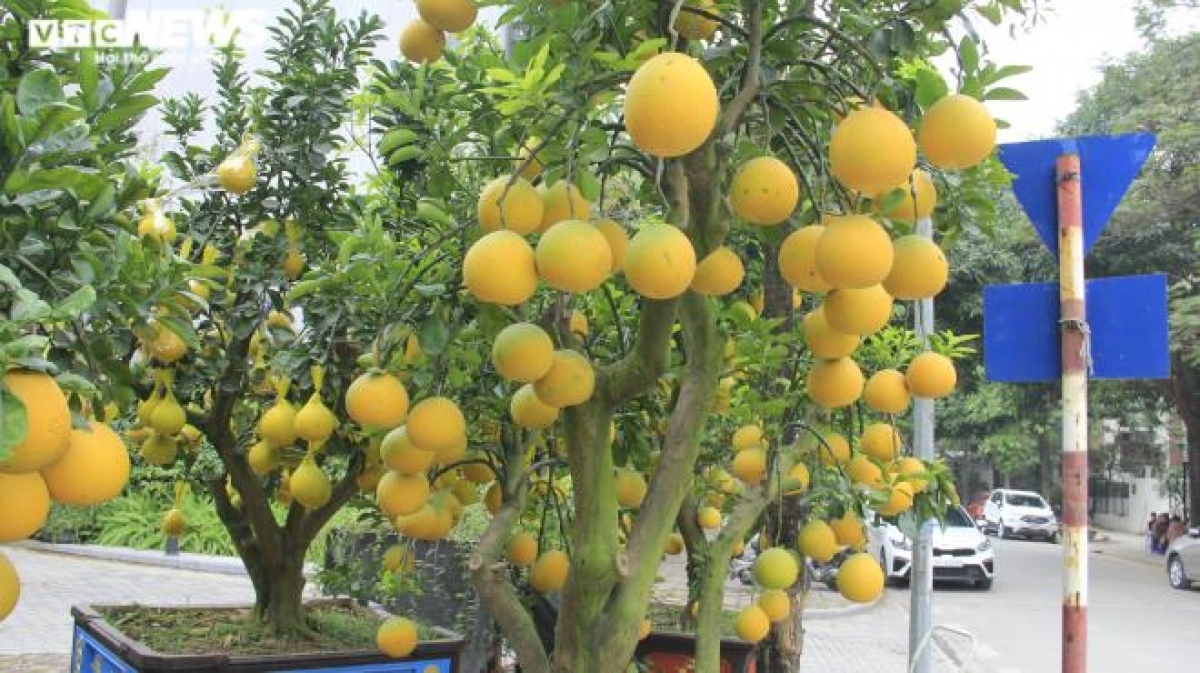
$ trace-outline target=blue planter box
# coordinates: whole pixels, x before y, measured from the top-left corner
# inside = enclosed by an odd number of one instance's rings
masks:
[[[241,656],[221,654],[189,655],[167,655],[159,653],[117,631],[89,606],[74,606],[71,611],[75,622],[72,651],[71,673],[370,673],[454,673],[458,671],[460,653],[465,646],[465,641],[452,632],[446,632],[447,639],[420,643],[411,656],[401,659],[392,659],[377,651],[358,651]]]

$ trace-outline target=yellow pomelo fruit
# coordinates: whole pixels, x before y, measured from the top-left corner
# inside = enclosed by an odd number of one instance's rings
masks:
[[[864,389],[863,398],[868,407],[877,412],[887,414],[898,414],[904,412],[910,404],[910,396],[905,379],[904,374],[895,369],[885,369],[877,372],[868,379]]]
[[[585,338],[590,334],[590,326],[586,315],[582,312],[576,309],[572,309],[568,321],[568,327],[570,332],[579,336]]]
[[[517,233],[507,230],[500,230],[485,235],[475,242],[468,250],[463,262],[463,280],[468,290],[480,301],[512,306],[522,303],[531,297],[537,288],[538,278],[535,263],[534,251],[526,240]]]
[[[822,563],[827,562],[832,558],[839,548],[838,540],[834,531],[829,524],[821,520],[817,519],[808,522],[801,529],[798,535],[797,543],[800,551],[806,556]]]
[[[555,423],[559,415],[559,408],[545,403],[537,396],[533,384],[525,384],[519,389],[514,394],[510,402],[510,415],[514,422],[520,427],[532,430],[546,429]]]
[[[451,490],[454,495],[465,507],[479,502],[479,495],[477,490],[475,484],[464,479],[454,483]]]
[[[908,366],[905,373],[906,383],[911,394],[917,397],[936,399],[945,397],[952,393],[956,385],[957,377],[955,368],[951,360],[945,356],[931,351],[926,351],[914,358]]]
[[[131,469],[131,462],[127,448],[121,438],[107,424],[91,421],[87,430],[72,430],[68,449],[61,458],[41,471],[51,498],[62,504],[76,506],[92,506],[108,501],[120,494],[128,481]]]
[[[0,553],[0,623],[13,612],[20,597],[20,581],[15,568],[6,556]]]
[[[733,475],[746,484],[753,485],[760,483],[766,477],[767,461],[766,451],[759,448],[750,448],[734,454],[730,470]]]
[[[909,456],[902,458],[896,462],[896,470],[905,482],[911,484],[914,493],[918,493],[924,491],[928,484],[926,479],[916,476],[924,474],[927,470],[926,466],[920,459]]]
[[[585,355],[571,349],[561,349],[554,352],[552,364],[546,375],[532,384],[538,398],[545,404],[559,408],[582,404],[591,398],[595,384],[595,371]]]
[[[914,487],[908,482],[904,481],[900,481],[892,484],[889,492],[887,501],[877,506],[879,513],[885,516],[893,516],[901,514],[911,508],[913,504],[914,492]]]
[[[944,253],[936,243],[924,237],[915,234],[898,238],[893,245],[895,256],[892,268],[883,283],[884,289],[897,299],[910,300],[933,298],[945,288],[949,275],[949,265]]]
[[[864,336],[874,333],[884,326],[890,320],[893,304],[893,297],[885,291],[881,285],[874,285],[865,288],[857,289],[839,289],[831,291],[826,297],[823,307],[824,315],[830,327],[839,332]]]
[[[961,169],[968,168],[984,160],[994,150],[996,139],[996,123],[981,102],[967,95],[955,94],[941,99],[926,112],[920,121],[917,134],[918,142],[923,153],[933,165],[946,169]]]
[[[764,156],[748,160],[739,168],[731,183],[728,200],[735,213],[741,218],[753,224],[769,226],[778,224],[786,220],[794,210],[799,199],[799,185],[795,174],[785,163],[774,157]]]
[[[690,288],[698,293],[710,296],[720,296],[728,294],[736,290],[740,285],[744,277],[744,265],[736,253],[727,247],[720,246],[698,263]]]
[[[846,473],[854,483],[865,486],[872,487],[880,487],[883,483],[883,472],[881,468],[873,462],[867,456],[859,454],[855,456],[849,463],[846,468]]]
[[[643,476],[636,471],[625,468],[617,469],[615,480],[615,486],[618,502],[622,508],[635,509],[640,507],[647,493],[647,484]]]
[[[305,257],[299,248],[294,246],[289,246],[287,254],[282,264],[285,275],[291,280],[295,280],[300,277],[303,272],[305,264]]]
[[[489,465],[482,463],[471,463],[462,466],[461,470],[464,478],[471,483],[478,485],[486,484],[495,479],[495,473]]]
[[[477,14],[477,8],[472,0],[415,0],[416,8],[420,17],[431,25],[441,30],[452,33],[462,32],[471,26],[475,21]]]
[[[530,533],[521,530],[510,539],[506,548],[506,554],[509,562],[518,567],[529,567],[536,561],[538,554],[538,546],[537,539]]]
[[[883,571],[877,560],[868,553],[861,552],[850,555],[839,567],[837,578],[838,589],[842,596],[850,601],[858,603],[868,603],[876,600],[882,595],[884,584],[884,576]]]
[[[785,490],[785,495],[794,495],[802,493],[807,490],[811,480],[809,469],[804,463],[795,463],[790,469],[785,477],[783,486]]]
[[[434,451],[435,463],[441,466],[447,466],[459,461],[465,457],[468,449],[468,439],[465,433],[458,437],[454,443],[449,444]]]
[[[835,359],[849,356],[857,349],[862,338],[855,334],[845,334],[834,329],[829,325],[824,312],[824,305],[805,315],[801,323],[806,344],[814,356],[825,359]]]
[[[387,656],[394,658],[401,658],[409,656],[416,648],[419,636],[416,624],[409,619],[393,616],[381,623],[378,629],[376,641],[378,649]]]
[[[651,620],[647,618],[643,618],[639,621],[638,632],[638,641],[642,641],[650,635],[653,626]]]
[[[762,552],[755,561],[753,568],[754,577],[758,584],[767,589],[786,589],[795,583],[799,575],[799,565],[795,556],[787,549],[776,547]]]
[[[682,294],[690,285],[696,273],[697,262],[694,248],[685,233],[673,226],[663,223],[653,223],[645,226],[632,238],[626,250],[624,268],[626,279],[637,293],[650,299],[670,299]]]
[[[389,517],[403,516],[413,514],[422,508],[429,499],[430,489],[428,481],[423,474],[406,475],[395,471],[387,471],[380,480],[376,489],[377,502],[382,512]]]
[[[179,537],[186,531],[188,523],[184,514],[179,508],[170,508],[163,517],[160,524],[160,529],[163,534],[170,537]]]
[[[859,289],[879,284],[887,277],[893,262],[893,247],[889,235],[876,220],[863,215],[836,216],[828,215],[823,218],[825,231],[819,240],[815,251],[817,270],[821,277],[835,288]]]
[[[498,374],[511,381],[526,383],[534,381],[545,376],[553,363],[554,345],[549,335],[540,327],[532,323],[524,322],[514,324],[505,328],[497,335],[492,348],[492,362]]]
[[[755,602],[763,611],[771,622],[779,622],[785,619],[790,615],[791,607],[791,601],[786,591],[775,589],[768,589],[761,594]]]
[[[247,462],[254,473],[260,476],[264,476],[276,469],[279,465],[279,454],[278,449],[268,442],[264,440],[257,442],[251,446],[247,453]]]
[[[150,339],[146,344],[146,349],[152,357],[166,364],[173,363],[184,357],[187,353],[188,348],[186,342],[172,330],[159,322],[154,322],[152,328],[152,334]]]
[[[880,107],[864,107],[851,112],[836,127],[830,140],[829,155],[831,171],[836,179],[847,188],[869,196],[874,195],[901,183],[913,172],[916,161],[916,143],[910,130],[903,120],[893,113]]]
[[[24,438],[10,449],[8,457],[0,461],[0,472],[27,472],[36,471],[57,461],[68,450],[71,434],[71,417],[66,398],[56,381],[46,373],[29,371],[10,371],[3,376],[3,386],[24,405],[27,424],[27,430]]]
[[[147,462],[153,465],[164,466],[173,463],[176,459],[178,451],[178,445],[174,438],[153,431],[150,436],[144,441],[139,451],[140,456]]]
[[[541,226],[544,208],[541,194],[527,180],[519,177],[509,186],[510,176],[504,176],[490,181],[481,193],[477,205],[477,215],[482,229],[487,232],[503,229],[508,229],[522,235],[527,235],[538,231]]]
[[[863,521],[853,511],[847,510],[842,517],[833,520],[828,523],[834,533],[838,543],[854,549],[861,549],[866,545],[867,539]]]
[[[719,25],[718,21],[699,14],[685,11],[681,8],[677,15],[673,27],[680,37],[690,40],[707,40],[715,33]],[[713,0],[687,0],[683,3],[683,7],[694,7],[705,11],[711,14],[719,14],[719,10],[715,5]]]
[[[382,559],[382,566],[388,572],[396,572],[402,570],[412,570],[415,565],[415,559],[403,545],[395,544],[387,548],[384,553]]]
[[[516,155],[513,164],[513,170],[519,170],[521,177],[531,181],[541,175],[544,165],[538,156],[534,156],[531,161],[529,157],[533,151],[540,150],[541,140],[532,136],[525,139],[517,149]]]
[[[551,550],[543,553],[539,556],[530,573],[530,584],[537,591],[541,593],[560,592],[565,585],[569,569],[569,558],[566,553],[560,550]]]
[[[466,435],[465,418],[456,403],[444,397],[432,397],[421,401],[411,411],[406,425],[408,440],[419,449],[438,452],[457,447]]]
[[[293,426],[296,436],[310,443],[318,443],[326,441],[333,433],[337,426],[337,418],[333,413],[324,403],[320,396],[319,391],[314,391],[304,406],[297,411],[293,421]]]
[[[865,428],[860,438],[860,450],[867,455],[885,463],[894,460],[903,448],[903,440],[895,427],[887,423],[873,423]]]
[[[766,612],[757,605],[750,605],[740,611],[735,622],[735,631],[740,639],[753,643],[757,643],[767,636],[770,631],[770,620]]]
[[[168,389],[166,395],[160,399],[150,416],[150,427],[163,435],[177,435],[187,423],[186,413],[172,391]]]
[[[932,214],[937,202],[937,194],[936,187],[928,173],[920,169],[915,169],[910,177],[901,184],[876,196],[875,201],[880,204],[896,189],[902,190],[904,195],[902,200],[896,205],[887,210],[883,215],[892,220],[911,224],[918,219],[928,217]]]
[[[581,220],[565,220],[551,226],[540,238],[535,253],[536,266],[539,276],[552,288],[567,292],[584,293],[599,287],[607,277],[612,267],[611,253],[606,238],[595,226]]]
[[[409,404],[409,397],[407,391],[399,379],[391,374],[380,372],[369,372],[361,375],[352,382],[345,393],[345,406],[347,414],[351,419],[366,427],[388,430],[397,427],[406,417]]]
[[[697,514],[697,522],[701,528],[708,530],[713,530],[717,529],[721,526],[722,516],[719,510],[711,506],[701,507]]]
[[[440,59],[446,46],[445,34],[440,30],[420,18],[415,18],[408,23],[401,33],[399,40],[399,47],[403,56],[411,62],[419,64],[431,63]]]
[[[668,536],[665,552],[669,555],[677,555],[683,552],[685,548],[684,540],[681,534],[674,532]]]
[[[501,485],[498,481],[493,481],[485,493],[484,502],[486,508],[491,514],[495,515],[500,509],[503,503],[503,491]]]
[[[851,358],[847,357],[834,360],[822,360],[814,363],[806,379],[806,389],[811,399],[819,405],[827,409],[837,409],[851,405],[860,398],[864,387],[864,378],[858,364]]]
[[[49,513],[51,501],[45,480],[37,471],[23,473],[0,473],[0,524],[0,543],[23,540],[31,536],[43,526]]]
[[[825,232],[825,227],[820,225],[810,225],[798,229],[787,236],[781,245],[778,255],[778,263],[781,274],[790,285],[797,289],[809,292],[825,292],[833,288],[831,284],[821,277],[816,264],[816,249],[818,242]]]
[[[414,474],[423,473],[433,465],[436,453],[417,448],[408,439],[406,426],[400,426],[390,431],[384,438],[380,446],[380,457],[383,464],[389,469],[404,474]]]
[[[560,180],[552,185],[542,189],[541,196],[543,203],[543,213],[539,231],[545,232],[558,223],[569,220],[587,220],[591,215],[591,205],[576,186],[564,180]]]
[[[851,450],[847,439],[839,434],[828,434],[823,437],[824,443],[817,442],[818,457],[821,465],[828,467],[847,464],[851,457]]]
[[[254,184],[257,171],[253,160],[247,156],[239,153],[230,156],[221,161],[216,170],[217,183],[226,191],[236,194],[245,194]]]
[[[611,273],[618,273],[623,269],[625,252],[629,242],[629,238],[623,227],[612,219],[604,218],[595,222],[595,227],[603,234],[609,245],[612,261]]]
[[[293,499],[307,509],[312,510],[320,508],[328,502],[331,496],[332,486],[328,477],[311,458],[306,458],[291,475],[289,483],[289,489]]]
[[[259,423],[259,434],[263,440],[276,447],[291,445],[297,438],[295,426],[295,417],[298,409],[285,399],[279,399],[273,406],[263,413]]]
[[[175,242],[177,235],[177,227],[171,218],[157,210],[153,210],[144,214],[139,220],[138,233],[139,238],[148,238],[161,244],[170,245]]]
[[[709,137],[715,125],[719,110],[718,95],[712,78],[701,63],[690,56],[677,52],[667,52],[651,58],[638,68],[627,85],[624,107],[625,126],[634,144],[647,153],[662,158],[676,157],[688,154],[702,145]]]
[[[731,311],[739,312],[744,315],[747,322],[751,322],[757,319],[759,315],[759,311],[749,302],[738,300],[731,305]]]
[[[734,451],[741,451],[753,448],[763,449],[767,446],[762,427],[756,424],[749,424],[741,427],[733,433],[731,444]]]

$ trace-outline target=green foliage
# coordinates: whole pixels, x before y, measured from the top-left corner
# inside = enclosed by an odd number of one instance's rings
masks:
[[[96,532],[92,542],[97,544],[142,549],[165,549],[166,537],[161,529],[163,517],[171,506],[172,498],[168,493],[143,490],[123,496],[97,507],[94,517]],[[197,496],[183,500],[181,509],[187,522],[186,531],[179,538],[180,550],[190,552],[221,555],[233,555],[235,551],[228,535],[216,514],[211,500]]]

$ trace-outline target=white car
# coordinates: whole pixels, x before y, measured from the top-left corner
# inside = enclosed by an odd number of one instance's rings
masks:
[[[983,514],[985,532],[997,534],[1001,539],[1010,537],[1039,538],[1054,543],[1058,540],[1059,523],[1053,511],[1042,496],[1035,492],[1004,489],[996,489],[991,495],[985,505]]]
[[[933,577],[935,581],[955,581],[968,582],[981,589],[990,589],[995,575],[994,551],[991,542],[977,527],[961,506],[947,510],[944,525],[934,527],[933,542]],[[889,581],[904,583],[910,579],[912,568],[912,540],[897,525],[878,518],[869,528],[868,551],[879,560]],[[904,527],[915,526],[910,520],[905,520]]]

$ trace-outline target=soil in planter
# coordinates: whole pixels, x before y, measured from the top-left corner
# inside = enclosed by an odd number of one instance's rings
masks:
[[[305,620],[312,634],[281,637],[257,620],[250,609],[152,608],[135,606],[102,608],[98,610],[109,623],[126,635],[143,643],[161,654],[202,654],[261,655],[375,649],[377,628],[381,620],[380,616],[367,609],[352,605],[318,605],[305,608]],[[421,639],[437,639],[437,634],[422,625],[420,632]]]
[[[654,631],[672,633],[695,633],[694,627],[686,629],[680,627],[681,615],[686,608],[682,606],[654,602],[649,605],[649,617]],[[722,622],[721,629],[723,638],[729,638],[736,637],[736,623],[739,611],[726,609],[722,612]]]

